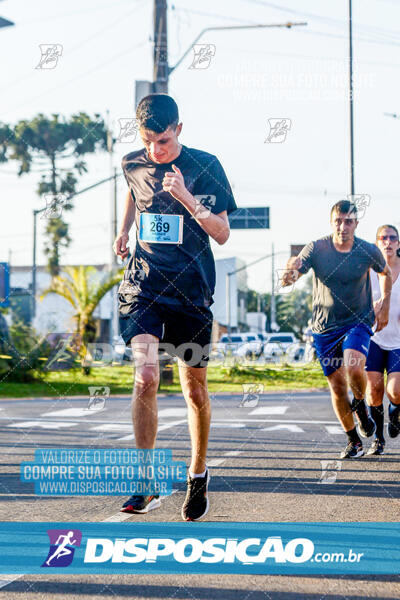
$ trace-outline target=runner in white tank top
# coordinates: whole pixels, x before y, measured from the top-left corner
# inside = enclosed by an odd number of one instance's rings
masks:
[[[368,379],[367,390],[367,401],[370,407],[371,415],[377,425],[374,442],[367,453],[376,455],[383,454],[385,443],[383,431],[384,427],[384,416],[383,399],[385,391],[385,384],[384,373],[387,372],[386,391],[389,402],[388,416],[389,414],[388,433],[389,437],[394,438],[400,434],[400,249],[399,234],[397,228],[391,225],[383,225],[378,229],[376,242],[392,271],[393,282],[388,325],[372,337],[366,365]],[[381,294],[378,279],[375,273],[370,272],[374,304],[379,304]]]

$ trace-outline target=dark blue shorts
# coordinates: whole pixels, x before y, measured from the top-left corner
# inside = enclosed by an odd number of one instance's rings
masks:
[[[388,374],[395,372],[400,372],[400,349],[386,350],[383,349],[371,339],[370,347],[365,370],[384,373],[386,369]]]
[[[213,315],[210,308],[188,305],[173,306],[152,301],[142,297],[134,297],[124,294],[118,294],[119,306],[119,320],[121,335],[124,341],[128,345],[132,338],[140,334],[151,334],[160,340],[160,345],[169,355],[179,357],[188,366],[198,368],[207,366],[210,349]]]
[[[321,334],[313,333],[314,343],[317,355],[325,376],[329,376],[337,370],[343,365],[343,355],[345,349],[351,349],[362,352],[367,358],[370,344],[370,338],[373,334],[372,329],[366,325],[362,323],[339,328],[332,332]]]

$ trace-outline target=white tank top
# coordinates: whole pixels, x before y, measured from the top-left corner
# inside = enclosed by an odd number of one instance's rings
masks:
[[[383,349],[386,350],[400,349],[400,274],[394,284],[392,290],[388,325],[382,330],[375,334],[371,339]],[[370,270],[373,300],[374,302],[380,299],[381,295],[378,276],[374,271]]]

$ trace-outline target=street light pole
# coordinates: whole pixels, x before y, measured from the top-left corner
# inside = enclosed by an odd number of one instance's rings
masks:
[[[287,22],[282,24],[258,24],[252,25],[232,26],[208,27],[202,30],[195,39],[192,43],[187,49],[182,56],[174,66],[168,68],[168,75],[170,75],[181,63],[193,47],[203,35],[205,33],[211,31],[234,30],[252,29],[269,28],[290,28],[296,26],[305,26],[308,24],[305,22]]]
[[[36,265],[37,257],[37,215],[49,209],[45,207],[41,209],[33,209],[33,248],[32,281],[32,314],[34,318],[36,311],[36,273],[37,263]],[[79,195],[115,178],[115,190],[116,188],[116,179],[123,174],[114,172],[112,176],[101,180],[68,196],[67,201]]]

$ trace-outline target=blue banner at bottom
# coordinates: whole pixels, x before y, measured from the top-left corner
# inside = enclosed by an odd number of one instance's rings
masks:
[[[160,574],[193,573],[305,575],[321,574],[400,574],[400,523],[270,523],[260,522],[238,523],[149,523],[127,522],[122,523],[50,522],[0,522],[0,573],[42,573],[147,573]]]

